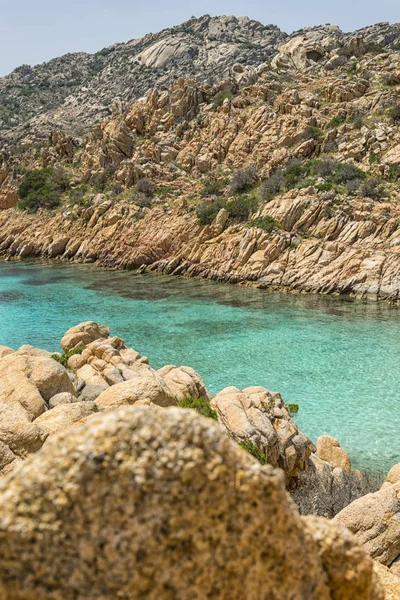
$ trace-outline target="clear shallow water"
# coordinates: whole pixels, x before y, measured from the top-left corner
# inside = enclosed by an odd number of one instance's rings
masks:
[[[166,364],[188,365],[199,371],[212,394],[231,384],[241,388],[251,385],[263,385],[272,390],[281,392],[286,402],[300,404],[300,411],[296,419],[300,428],[314,440],[321,434],[334,435],[351,455],[354,466],[379,471],[386,470],[400,460],[400,399],[399,378],[400,356],[400,310],[382,304],[353,302],[339,299],[310,296],[295,296],[194,280],[100,270],[90,266],[72,266],[37,263],[0,263],[0,344],[16,348],[25,343],[51,350],[59,350],[59,340],[68,328],[85,320],[95,320],[106,324],[129,345],[150,358],[151,366],[158,368]]]

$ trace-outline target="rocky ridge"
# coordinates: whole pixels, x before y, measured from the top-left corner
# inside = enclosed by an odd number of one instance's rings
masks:
[[[309,65],[321,61],[327,53],[331,53],[330,64],[336,66],[339,57],[339,64],[357,48],[358,52],[376,48],[396,48],[400,41],[400,28],[398,24],[380,23],[352,33],[343,33],[338,27],[329,25],[302,29],[289,35],[272,25],[265,25],[245,17],[224,16],[212,17],[206,15],[199,18],[194,17],[178,26],[123,43],[117,43],[94,54],[76,53],[63,56],[38,66],[22,65],[0,80],[0,130],[4,142],[22,143],[26,139],[37,142],[54,130],[64,129],[80,134],[108,115],[113,102],[117,97],[124,103],[143,96],[150,88],[166,89],[179,77],[190,77],[207,84],[214,84],[226,78],[241,85],[253,80],[277,54],[280,47],[285,43],[294,57],[294,65],[303,64],[295,50],[307,40],[308,50],[303,54]]]

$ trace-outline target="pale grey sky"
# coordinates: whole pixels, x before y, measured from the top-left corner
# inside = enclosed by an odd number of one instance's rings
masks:
[[[241,16],[246,15],[267,24],[272,23],[289,33],[304,26],[328,23],[337,24],[344,30],[349,31],[380,21],[400,22],[400,0],[211,0],[153,0],[148,2],[132,0],[68,0],[62,2],[58,0],[0,0],[0,77],[23,63],[34,65],[69,52],[83,51],[94,52],[113,43],[125,41],[181,23],[192,16],[230,14]]]

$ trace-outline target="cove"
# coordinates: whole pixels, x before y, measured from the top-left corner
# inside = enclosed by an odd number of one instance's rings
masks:
[[[121,336],[129,346],[148,356],[154,369],[167,364],[189,365],[201,374],[210,392],[214,393],[228,386],[262,385],[273,391],[279,391],[287,403],[299,403],[300,410],[296,418],[301,430],[315,440],[321,434],[334,435],[351,455],[353,466],[377,472],[385,471],[400,460],[400,401],[399,378],[400,356],[400,311],[396,308],[383,304],[317,296],[293,295],[227,285],[200,280],[102,270],[91,266],[54,263],[0,263],[0,344],[16,348],[26,343],[52,351],[59,350],[59,340],[68,328],[86,320],[94,320],[109,325],[112,333]]]

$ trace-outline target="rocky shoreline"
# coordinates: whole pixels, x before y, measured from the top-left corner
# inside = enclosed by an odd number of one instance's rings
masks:
[[[165,210],[158,208],[150,209],[138,223],[133,219],[136,209],[127,203],[115,205],[100,195],[92,207],[85,209],[80,217],[73,219],[64,214],[35,216],[24,214],[14,210],[0,213],[0,256],[12,259],[42,258],[81,263],[93,263],[101,267],[156,272],[175,276],[198,277],[226,283],[238,283],[262,288],[325,294],[349,295],[357,298],[388,301],[397,304],[400,290],[400,255],[395,247],[390,250],[390,240],[395,238],[398,232],[389,226],[384,216],[379,223],[379,212],[387,207],[368,205],[361,206],[364,211],[377,210],[377,225],[361,220],[335,224],[335,236],[326,232],[333,226],[324,216],[321,202],[310,189],[267,204],[262,212],[272,216],[284,224],[284,231],[268,234],[258,228],[239,224],[229,225],[223,208],[210,226],[200,226],[195,215],[188,213],[183,209]],[[300,226],[303,234],[299,237]]]
[[[400,590],[400,468],[395,465],[384,483],[352,469],[350,458],[337,441],[325,435],[319,438],[316,446],[297,428],[281,396],[262,387],[226,388],[211,398],[199,374],[189,367],[166,366],[155,372],[147,359],[110,334],[107,327],[88,321],[68,330],[61,341],[62,352],[52,353],[26,345],[17,350],[0,346],[0,541],[0,589],[3,598],[99,598],[113,598],[167,597],[149,574],[160,568],[173,597],[189,598],[197,588],[202,598],[209,586],[219,585],[224,598],[239,598],[236,581],[243,568],[243,553],[250,553],[253,566],[250,577],[241,575],[247,598],[258,598],[268,591],[283,600],[288,598],[284,578],[299,587],[294,598],[383,600],[382,584],[396,593]],[[226,580],[213,573],[209,560],[217,540],[224,566],[228,556],[239,571],[226,570]],[[310,545],[306,564],[296,566],[296,576],[285,576],[296,544]],[[50,543],[62,560],[54,576],[54,561],[46,553]],[[205,532],[219,522],[217,539],[204,538]],[[191,577],[188,581],[184,558],[190,544]],[[152,535],[165,550],[154,560]],[[253,568],[257,563],[264,574],[262,583]],[[207,585],[202,578],[203,567],[211,574]],[[302,572],[311,586],[306,596]],[[231,549],[237,531],[243,537]],[[233,520],[232,503],[240,508]],[[123,543],[115,528],[125,531]],[[247,530],[252,550],[245,544]],[[343,526],[356,534],[354,540]],[[225,540],[231,551],[223,550]],[[149,523],[149,531],[139,524]]]

